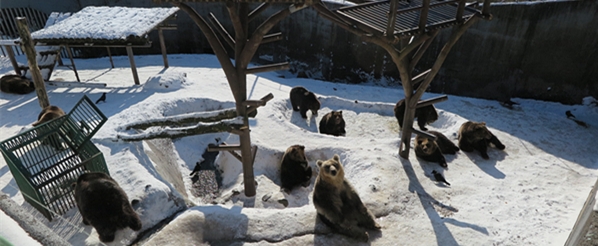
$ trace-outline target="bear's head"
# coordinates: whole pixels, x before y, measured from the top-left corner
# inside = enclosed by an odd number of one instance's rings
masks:
[[[49,121],[60,117],[64,115],[65,115],[64,111],[58,107],[56,106],[49,106],[45,108],[44,108],[38,117],[38,121],[33,123],[32,126],[36,126]]]
[[[438,146],[434,141],[424,137],[417,135],[415,139],[416,143],[416,148],[420,149],[422,152],[428,155],[430,155],[434,153],[438,147]]]
[[[299,161],[303,161],[307,162],[305,154],[305,146],[301,145],[293,145],[289,147],[286,152],[289,156],[290,154],[291,159]]]
[[[327,160],[325,161],[319,160],[315,163],[319,166],[319,171],[318,178],[328,183],[335,184],[341,186],[344,180],[344,170],[339,158],[338,154],[335,154],[332,159]]]
[[[308,104],[308,106],[311,111],[313,115],[317,115],[317,111],[320,109],[321,105],[321,104],[317,97],[313,92],[307,91],[304,94],[306,102],[310,102]]]
[[[344,121],[342,113],[342,111],[332,111],[330,117],[330,121],[334,122],[334,125],[338,125],[336,126],[342,125],[344,128]]]
[[[486,124],[485,122],[473,122],[470,129],[473,137],[476,140],[480,140],[484,139],[488,140],[492,138],[492,133],[487,129]]]

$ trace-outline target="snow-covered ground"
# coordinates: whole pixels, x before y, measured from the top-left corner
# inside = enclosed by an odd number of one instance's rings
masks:
[[[173,221],[147,241],[148,245],[190,245],[206,241],[212,243],[246,245],[338,245],[359,244],[351,239],[333,233],[317,220],[311,196],[317,171],[316,160],[340,155],[346,177],[353,185],[366,205],[376,216],[383,230],[370,232],[371,245],[563,245],[597,177],[598,159],[595,142],[598,137],[598,107],[585,104],[573,105],[514,98],[518,104],[512,111],[493,101],[449,95],[449,100],[436,105],[440,116],[429,128],[443,133],[457,144],[457,129],[466,121],[484,121],[506,146],[504,151],[489,149],[490,160],[483,160],[479,154],[460,152],[453,156],[447,154],[448,168],[418,159],[412,150],[409,160],[398,157],[399,127],[393,115],[393,106],[403,95],[402,89],[367,85],[348,85],[308,79],[282,78],[275,72],[247,76],[248,99],[258,99],[271,92],[275,97],[250,120],[252,143],[258,147],[254,168],[257,184],[257,196],[248,198],[243,195],[241,163],[226,151],[217,156],[216,165],[222,170],[223,185],[217,205],[204,203],[190,191],[192,183],[188,175],[202,156],[204,149],[218,137],[230,144],[238,143],[238,136],[226,133],[208,134],[174,139],[169,147],[160,150],[171,155],[186,191],[180,194],[162,173],[162,163],[148,156],[155,152],[144,142],[124,142],[117,137],[151,133],[160,129],[150,128],[141,132],[125,129],[132,123],[234,107],[234,100],[224,74],[214,55],[169,55],[170,68],[164,69],[159,55],[135,57],[142,86],[135,86],[127,57],[114,57],[116,68],[111,69],[108,58],[75,60],[80,75],[85,84],[100,82],[108,87],[47,86],[50,102],[68,112],[84,94],[94,101],[106,92],[106,102],[96,105],[109,119],[92,140],[103,153],[111,174],[130,197],[141,201],[136,210],[140,215],[144,231],[171,215],[176,215]],[[35,93],[20,95],[0,93],[0,141],[9,138],[35,121],[40,110]],[[289,194],[280,192],[279,163],[284,151],[293,144],[305,145],[307,158],[315,173],[308,187],[295,189]],[[74,245],[94,245],[99,243],[95,229],[83,225],[78,211],[74,208],[52,223],[38,217]],[[291,88],[300,84],[320,96],[322,107],[317,116],[309,115],[306,121],[290,108],[289,93]],[[342,110],[347,125],[345,138],[318,134],[318,121],[330,110]],[[33,213],[34,211],[24,200],[3,158],[0,162],[0,190]],[[140,233],[125,229],[117,233],[117,240],[109,245],[127,245]],[[51,80],[75,81],[74,72],[58,66]],[[430,175],[432,169],[441,172],[450,183],[451,187],[436,183]],[[7,226],[1,216],[0,235],[11,240],[15,226]],[[565,117],[567,109],[590,126],[586,129]],[[0,74],[12,73],[10,63],[0,57]],[[282,199],[288,200],[288,208],[276,201]],[[424,99],[439,95],[426,92]],[[185,207],[185,201],[196,206]]]

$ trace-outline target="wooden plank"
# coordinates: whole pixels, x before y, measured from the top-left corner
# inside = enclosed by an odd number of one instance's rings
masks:
[[[460,22],[461,21],[463,20],[463,14],[466,2],[466,0],[460,0],[458,6],[456,16],[456,20]]]
[[[423,33],[426,31],[426,27],[430,5],[430,0],[423,0],[421,12],[420,10],[419,30],[419,33]]]
[[[253,74],[257,73],[274,71],[279,70],[287,70],[291,67],[290,66],[288,62],[283,62],[285,63],[269,64],[270,65],[256,66],[251,68],[247,68],[246,70],[246,74]]]
[[[109,54],[109,59],[111,64],[111,68],[115,68],[112,56],[111,55],[110,47],[106,47],[107,51],[108,56]]]
[[[270,3],[263,2],[256,8],[252,11],[250,13],[248,17],[248,21],[251,21],[261,13],[265,10],[266,10],[266,8],[270,6]]]
[[[44,82],[36,60],[36,53],[33,41],[30,34],[28,27],[27,20],[25,17],[18,17],[16,20],[23,46],[24,49],[27,56],[28,63],[32,76],[38,98],[39,103],[42,109],[50,105],[48,97],[46,91]]]
[[[443,95],[441,96],[429,99],[423,100],[421,100],[417,103],[416,108],[419,108],[431,105],[448,100],[448,96],[447,95]]]
[[[227,44],[232,48],[236,47],[235,46],[235,42],[232,37],[226,30],[223,26],[211,12],[209,15],[210,19],[209,17],[210,22],[214,25],[216,30],[222,37]]]
[[[136,85],[140,85],[140,83],[139,79],[135,62],[132,48],[131,46],[127,46],[126,49],[131,66],[132,71],[133,75],[134,81]]]
[[[266,35],[263,37],[263,39],[260,44],[270,43],[271,42],[278,41],[283,39],[282,33],[278,32],[280,33],[277,33]]]
[[[387,25],[386,36],[388,38],[394,37],[394,31],[397,13],[398,3],[400,1],[396,0],[390,0],[390,8]]]
[[[411,126],[411,131],[416,134],[418,135],[435,141],[437,138],[436,136],[427,132],[421,131],[412,127]]]
[[[595,198],[597,190],[598,184],[598,180],[597,180],[587,198],[577,219],[571,232],[564,245],[567,246],[575,246],[580,245],[581,241],[585,236],[583,233],[586,231],[590,224],[590,218],[594,212],[593,208],[595,204]]]

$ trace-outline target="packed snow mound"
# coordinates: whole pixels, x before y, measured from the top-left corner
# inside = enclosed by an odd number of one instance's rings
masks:
[[[170,71],[164,71],[166,72],[149,77],[144,86],[144,89],[159,90],[177,90],[181,88],[186,82],[186,73],[182,72]]]

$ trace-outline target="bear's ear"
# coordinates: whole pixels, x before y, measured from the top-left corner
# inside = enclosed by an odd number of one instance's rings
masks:
[[[335,154],[333,157],[334,160],[339,161],[340,161],[340,158],[338,154]]]
[[[321,167],[323,163],[323,161],[321,160],[319,160],[315,163],[319,166],[317,167]]]
[[[486,123],[484,122],[479,123],[484,126],[486,126]]]
[[[305,146],[301,145],[299,145],[299,148],[302,150],[306,149],[305,148]]]
[[[307,90],[304,94],[304,96],[308,96],[309,94],[309,92]]]
[[[341,116],[342,114],[342,110],[341,110],[339,111],[338,111]]]

